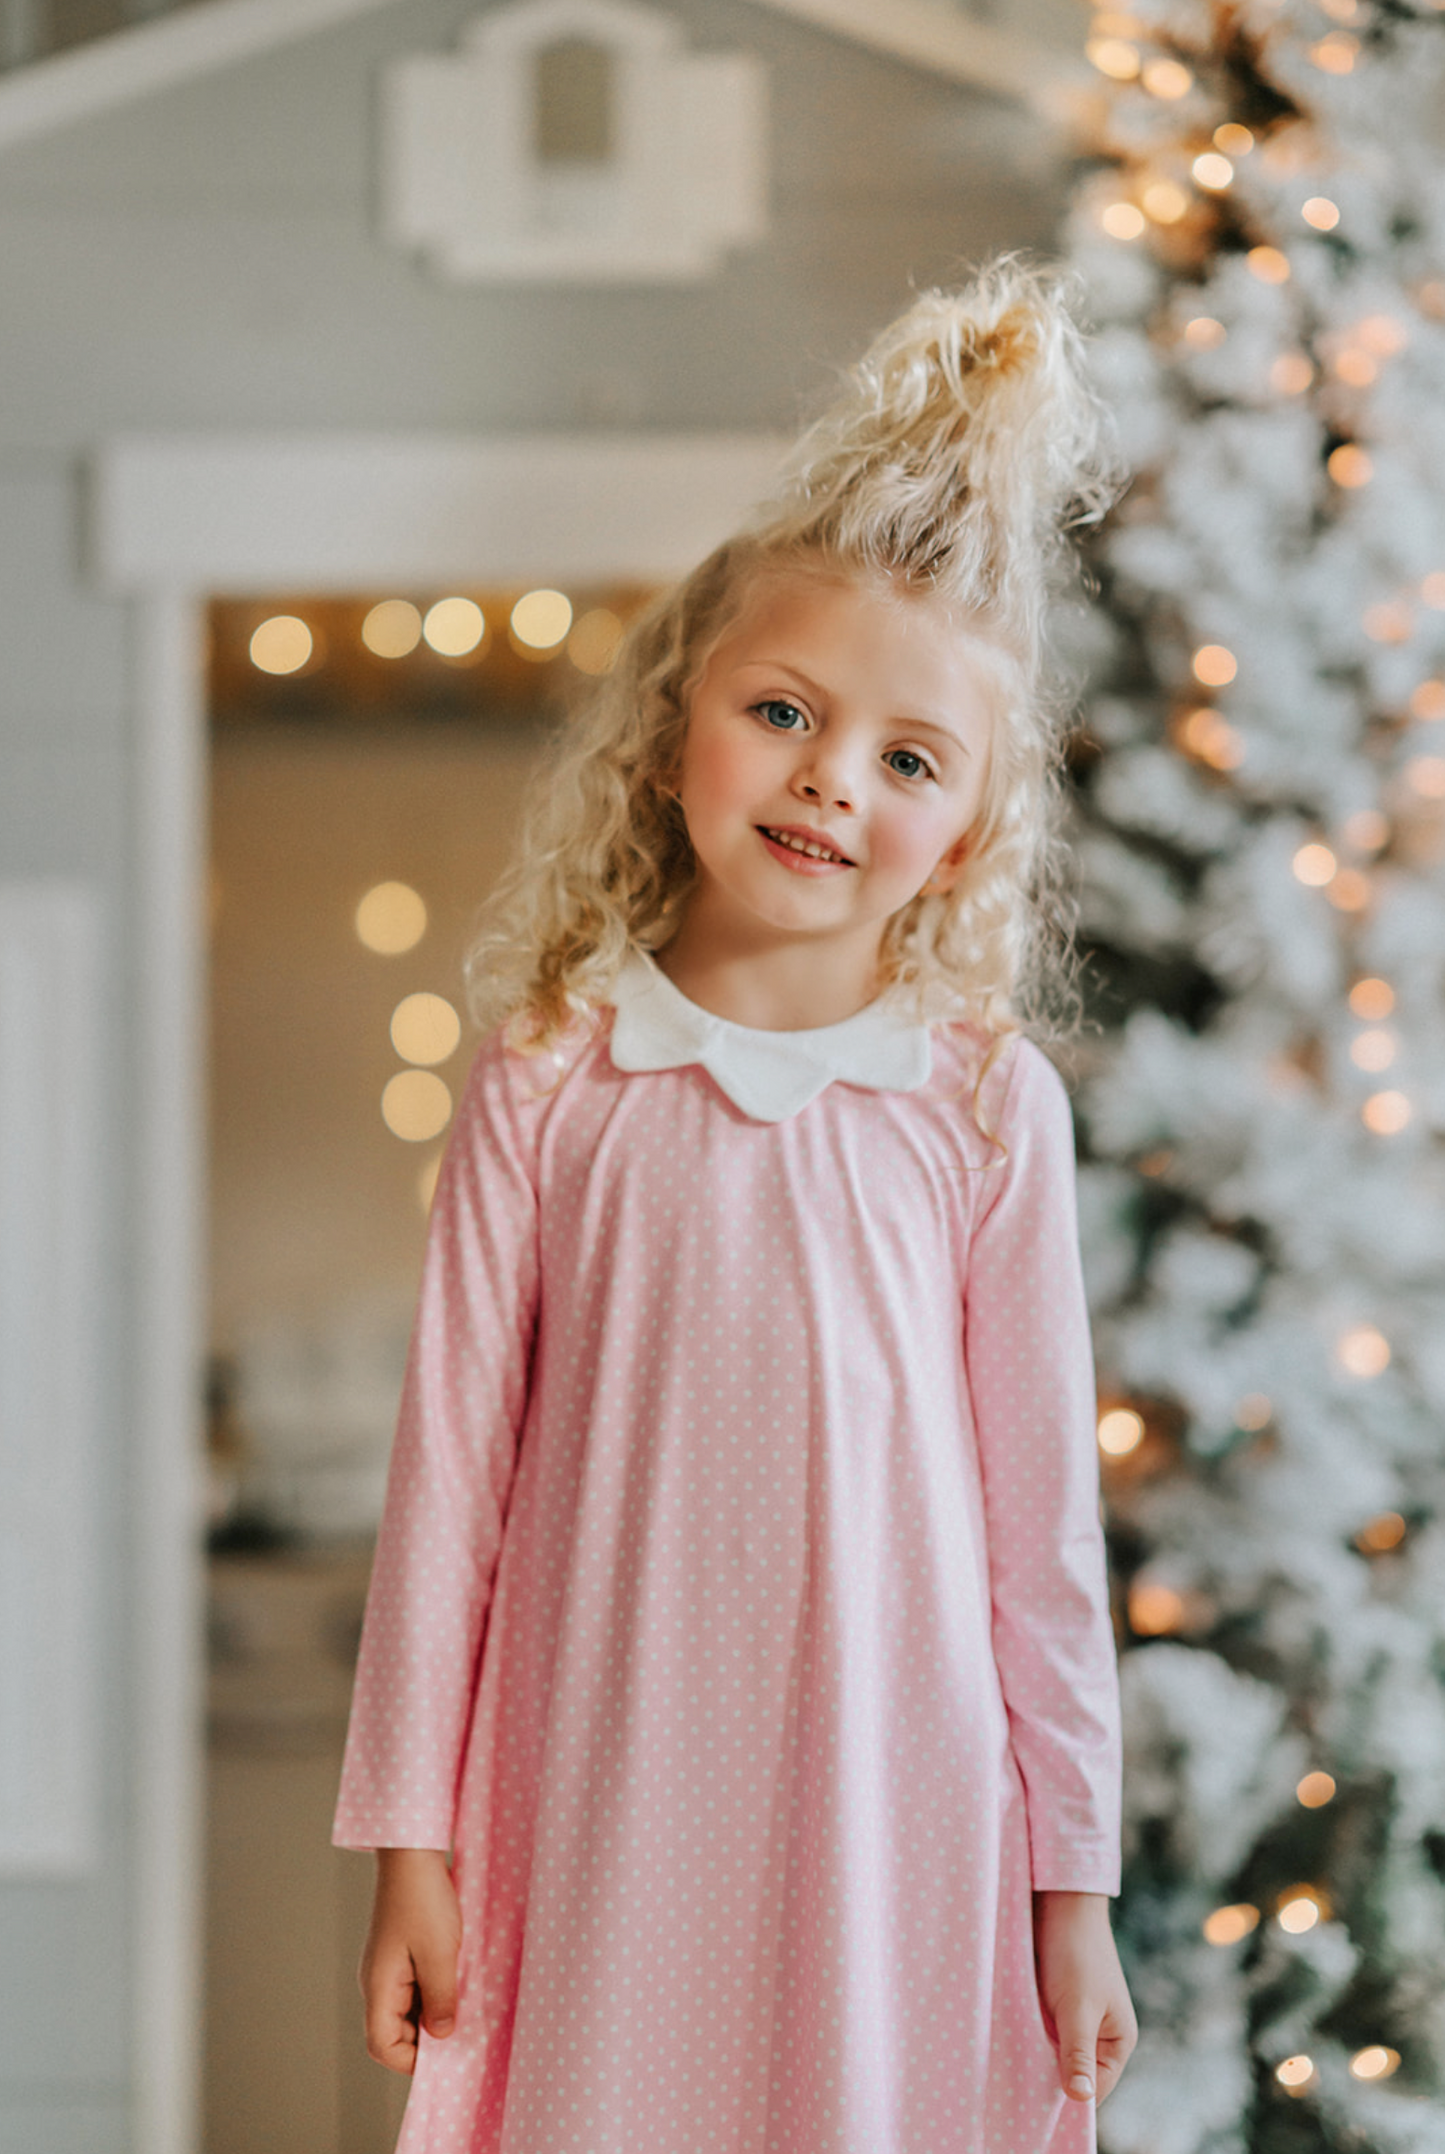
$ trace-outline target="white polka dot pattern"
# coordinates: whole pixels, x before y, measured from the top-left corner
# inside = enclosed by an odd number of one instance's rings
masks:
[[[1035,1991],[1030,1888],[1117,1890],[1119,1731],[1099,1520],[1092,1378],[1074,1223],[1072,1137],[1063,1086],[1036,1048],[1015,1047],[986,1081],[985,1111],[1008,1147],[1001,1162],[968,1114],[980,1046],[963,1028],[937,1028],[932,1078],[907,1095],[834,1084],[789,1121],[749,1121],[696,1066],[624,1076],[609,1062],[605,1021],[577,1029],[559,1072],[488,1042],[475,1062],[439,1182],[361,1656],[335,1836],[339,1844],[452,1846],[464,1925],[459,2025],[444,2044],[423,2035],[402,2154],[1088,2154],[1093,2109],[1064,2103]]]

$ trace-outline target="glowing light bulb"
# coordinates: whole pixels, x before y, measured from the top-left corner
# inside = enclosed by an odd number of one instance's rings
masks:
[[[446,1060],[455,1052],[461,1038],[461,1023],[457,1012],[450,1002],[435,993],[419,992],[407,996],[395,1007],[390,1024],[390,1036],[397,1053],[408,1062],[420,1065],[433,1065]]]
[[[1351,1044],[1350,1055],[1356,1066],[1365,1071],[1376,1073],[1390,1066],[1396,1057],[1397,1043],[1394,1035],[1386,1029],[1374,1028],[1360,1033]]]
[[[1214,1909],[1203,1923],[1203,1934],[1208,1942],[1219,1948],[1237,1943],[1256,1929],[1260,1920],[1258,1908],[1248,1903],[1236,1903]]]
[[[1350,2062],[1351,2075],[1362,2081],[1379,2081],[1392,2075],[1398,2068],[1401,2060],[1398,2052],[1381,2045],[1370,2045],[1355,2053]]]
[[[1156,180],[1146,186],[1141,197],[1143,208],[1147,216],[1157,223],[1168,224],[1180,221],[1189,210],[1189,199],[1184,190],[1171,180]]]
[[[1255,139],[1250,129],[1238,123],[1224,122],[1214,130],[1213,141],[1218,149],[1231,158],[1235,159],[1248,155],[1255,147]]]
[[[437,1136],[449,1120],[452,1106],[451,1092],[443,1080],[431,1072],[420,1069],[409,1069],[393,1075],[383,1090],[381,1108],[383,1119],[394,1134],[406,1142],[423,1142]]]
[[[468,597],[452,596],[437,601],[426,613],[422,631],[429,646],[441,656],[464,657],[479,647],[486,633],[486,622],[481,608]]]
[[[1289,280],[1291,272],[1287,256],[1278,248],[1268,245],[1257,245],[1249,250],[1246,257],[1247,264],[1251,272],[1258,280],[1267,284],[1281,284]]]
[[[1309,48],[1310,57],[1321,70],[1338,75],[1347,74],[1353,70],[1360,50],[1360,41],[1346,31],[1332,32]]]
[[[1127,1605],[1130,1625],[1138,1636],[1164,1636],[1178,1630],[1184,1618],[1185,1604],[1180,1592],[1161,1582],[1136,1580],[1129,1589]]]
[[[1140,237],[1146,229],[1146,220],[1142,211],[1133,202],[1115,201],[1105,206],[1100,215],[1100,223],[1109,236],[1122,241],[1133,241]]]
[[[1391,1349],[1383,1334],[1372,1324],[1360,1324],[1347,1329],[1336,1342],[1336,1356],[1342,1368],[1352,1376],[1369,1379],[1379,1376],[1390,1365]]]
[[[1195,651],[1191,662],[1194,675],[1203,684],[1209,686],[1225,686],[1235,679],[1238,669],[1234,654],[1225,647],[1217,644],[1206,644]]]
[[[1349,993],[1349,1006],[1355,1016],[1367,1022],[1378,1022],[1391,1014],[1395,1005],[1394,989],[1383,979],[1369,975],[1356,981]]]
[[[274,676],[285,676],[296,672],[306,665],[313,653],[314,643],[312,632],[305,621],[295,615],[277,615],[260,622],[249,641],[249,657],[257,669]]]
[[[1398,1547],[1404,1539],[1408,1528],[1401,1514],[1391,1511],[1377,1515],[1362,1528],[1356,1537],[1356,1546],[1366,1553],[1387,1553]]]
[[[1127,40],[1115,37],[1090,39],[1085,47],[1086,55],[1093,66],[1111,79],[1125,81],[1136,79],[1141,71],[1141,55],[1138,47]]]
[[[1301,213],[1303,220],[1316,230],[1327,231],[1335,229],[1341,220],[1338,206],[1331,199],[1321,196],[1310,197],[1302,206]]]
[[[1212,191],[1221,191],[1229,187],[1234,177],[1234,166],[1228,158],[1217,152],[1205,152],[1195,158],[1191,167],[1193,176],[1200,186]]]
[[[1422,721],[1429,722],[1445,717],[1445,679],[1429,678],[1419,683],[1409,697],[1409,707],[1411,714]]]
[[[1280,355],[1273,362],[1270,371],[1270,384],[1277,392],[1288,395],[1299,395],[1309,388],[1314,379],[1315,371],[1313,364],[1305,354],[1300,352],[1288,352]]]
[[[1321,1769],[1306,1774],[1297,1785],[1295,1793],[1298,1801],[1304,1807],[1312,1809],[1323,1807],[1332,1800],[1337,1790],[1335,1781],[1331,1775]]]
[[[1276,2067],[1275,2076],[1281,2086],[1292,2092],[1296,2092],[1308,2086],[1315,2076],[1315,2067],[1308,2055],[1300,2054],[1285,2059]]]
[[[573,627],[567,641],[567,653],[574,666],[586,675],[599,676],[611,670],[623,635],[623,624],[615,614],[606,608],[593,608],[582,614]]]
[[[1420,586],[1420,596],[1425,605],[1434,610],[1445,610],[1445,572],[1433,571],[1424,577]]]
[[[1283,1900],[1276,1913],[1279,1926],[1289,1934],[1296,1935],[1306,1934],[1318,1924],[1322,1912],[1318,1897],[1310,1890],[1306,1889],[1296,1892]]]
[[[378,954],[400,954],[414,947],[427,929],[427,913],[425,903],[414,889],[396,880],[372,886],[358,903],[354,918],[356,934],[365,946]]]
[[[1359,912],[1367,908],[1374,894],[1373,885],[1369,877],[1357,868],[1346,866],[1340,868],[1326,887],[1326,896],[1334,907],[1343,912]]]
[[[572,624],[573,609],[566,595],[555,589],[543,588],[530,591],[518,599],[511,610],[510,629],[516,641],[530,650],[542,652],[553,650],[564,641]]]
[[[1153,95],[1165,101],[1175,101],[1187,95],[1195,80],[1190,69],[1182,63],[1170,57],[1160,56],[1149,60],[1143,66],[1141,78],[1143,87]]]
[[[1292,870],[1297,880],[1309,887],[1323,887],[1329,883],[1337,872],[1338,863],[1333,852],[1322,843],[1310,842],[1298,848],[1293,857]]]
[[[1354,443],[1345,443],[1336,448],[1327,459],[1327,471],[1336,484],[1348,490],[1365,486],[1373,476],[1373,463],[1366,451]]]
[[[1360,1109],[1362,1122],[1375,1134],[1390,1135],[1397,1134],[1409,1124],[1413,1112],[1410,1101],[1404,1093],[1396,1090],[1386,1090],[1371,1094]]]
[[[362,624],[361,633],[363,644],[376,655],[390,660],[408,656],[417,646],[422,636],[422,618],[416,606],[406,599],[381,600],[369,610]]]
[[[1105,1455],[1114,1458],[1127,1456],[1138,1448],[1146,1432],[1144,1420],[1136,1411],[1126,1408],[1113,1408],[1102,1414],[1098,1422],[1097,1438],[1100,1449]]]
[[[1332,363],[1335,376],[1349,387],[1366,387],[1376,380],[1379,370],[1378,363],[1372,355],[1354,346],[1347,346],[1337,353]]]
[[[1224,324],[1215,318],[1207,316],[1197,316],[1186,322],[1182,333],[1184,341],[1195,349],[1208,350],[1217,348],[1226,341],[1227,332]]]

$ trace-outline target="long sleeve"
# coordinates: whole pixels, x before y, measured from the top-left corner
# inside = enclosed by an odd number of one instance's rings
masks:
[[[966,1359],[981,1460],[989,1553],[994,1652],[1027,1802],[1034,1889],[1115,1893],[1119,1885],[1120,1738],[1116,1657],[1109,1615],[1098,1481],[1095,1382],[1078,1245],[1072,1124],[1066,1094],[1057,1073],[1037,1049],[1022,1041],[1011,1057],[997,1131],[1008,1152],[1002,1164],[980,1175],[981,1217],[974,1233],[964,1300]]]
[[[537,1206],[526,1139],[509,1079],[509,1057],[495,1039],[481,1048],[465,1089],[437,1184],[363,1633],[333,1839],[341,1847],[450,1847],[456,1794],[485,1625],[523,1419],[538,1300]]]

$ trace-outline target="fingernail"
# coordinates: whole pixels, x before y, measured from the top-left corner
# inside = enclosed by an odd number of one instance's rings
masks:
[[[454,2025],[454,2020],[451,2016],[436,2019],[430,2030],[434,2037],[440,2038],[450,2033]]]
[[[1075,2073],[1069,2081],[1069,2091],[1073,2094],[1082,2098],[1092,2097],[1094,2090],[1093,2080],[1085,2073]]]

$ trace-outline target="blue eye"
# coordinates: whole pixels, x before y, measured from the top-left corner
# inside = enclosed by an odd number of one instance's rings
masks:
[[[777,730],[797,730],[806,724],[806,719],[798,708],[785,700],[777,699],[766,699],[754,707],[767,724]]]
[[[913,778],[932,775],[931,771],[920,755],[910,750],[896,750],[890,752],[887,758],[889,766],[905,778]]]

